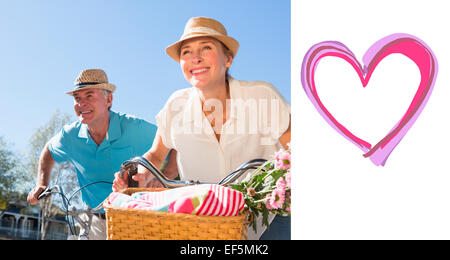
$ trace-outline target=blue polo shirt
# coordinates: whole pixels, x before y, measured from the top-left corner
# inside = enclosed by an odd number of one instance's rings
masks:
[[[150,149],[157,131],[157,127],[149,122],[132,116],[111,111],[110,114],[110,121],[107,135],[101,144],[97,145],[88,133],[87,125],[76,122],[69,125],[65,125],[62,130],[49,141],[48,148],[54,160],[59,163],[68,161],[72,163],[76,170],[80,187],[98,181],[105,181],[112,182],[114,179],[114,173],[120,171],[120,165],[125,161],[136,156],[141,156]],[[87,187],[82,190],[82,199],[90,207],[95,207],[103,201],[112,191],[112,185],[109,184],[99,183]]]

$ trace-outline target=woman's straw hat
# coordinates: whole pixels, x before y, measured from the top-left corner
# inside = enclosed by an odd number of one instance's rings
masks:
[[[219,22],[211,18],[203,17],[194,17],[190,18],[185,27],[184,32],[179,41],[171,45],[166,48],[166,53],[172,58],[179,63],[180,57],[180,49],[181,43],[185,40],[197,37],[211,37],[216,39],[222,42],[232,53],[234,58],[239,48],[239,42],[233,38],[228,36],[226,30],[223,25]]]
[[[107,90],[111,92],[114,92],[116,88],[115,85],[109,83],[106,73],[100,69],[89,69],[81,71],[74,83],[74,89],[66,94],[73,95],[77,90],[88,89],[102,89]]]

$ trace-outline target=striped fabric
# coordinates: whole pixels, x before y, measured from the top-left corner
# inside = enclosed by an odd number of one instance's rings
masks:
[[[107,201],[110,205],[118,207],[140,209],[169,212],[211,216],[237,216],[244,206],[245,202],[241,192],[220,185],[212,184],[204,184],[202,185],[190,186],[158,192],[141,192],[135,193],[130,196],[122,193],[111,193]]]

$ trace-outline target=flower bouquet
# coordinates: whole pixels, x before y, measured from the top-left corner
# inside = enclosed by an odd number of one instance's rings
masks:
[[[291,154],[290,149],[286,150],[281,150],[276,153],[273,158],[268,161],[246,177],[242,182],[230,185],[233,189],[238,190],[243,193],[245,201],[245,207],[252,216],[252,220],[251,225],[256,232],[256,218],[262,213],[262,222],[265,226],[269,227],[268,219],[269,213],[272,213],[282,215],[290,215],[291,195]]]

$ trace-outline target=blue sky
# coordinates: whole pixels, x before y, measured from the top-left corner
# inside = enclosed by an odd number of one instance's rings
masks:
[[[238,40],[241,46],[230,71],[231,76],[241,80],[262,80],[272,83],[290,103],[290,0],[229,0],[225,1],[211,0],[169,0],[165,1],[143,0],[80,0],[76,1],[46,0],[16,0],[12,1],[0,1],[0,102],[0,133],[16,152],[27,152],[29,139],[35,130],[47,122],[56,110],[73,115],[73,99],[64,93],[72,88],[73,82],[81,70],[89,68],[103,68],[108,75],[110,82],[117,86],[113,103],[113,110],[134,115],[155,123],[155,117],[172,92],[178,89],[190,87],[182,75],[179,65],[165,54],[165,48],[180,38],[188,18],[196,16],[205,16],[214,18],[222,22],[230,35]]]

